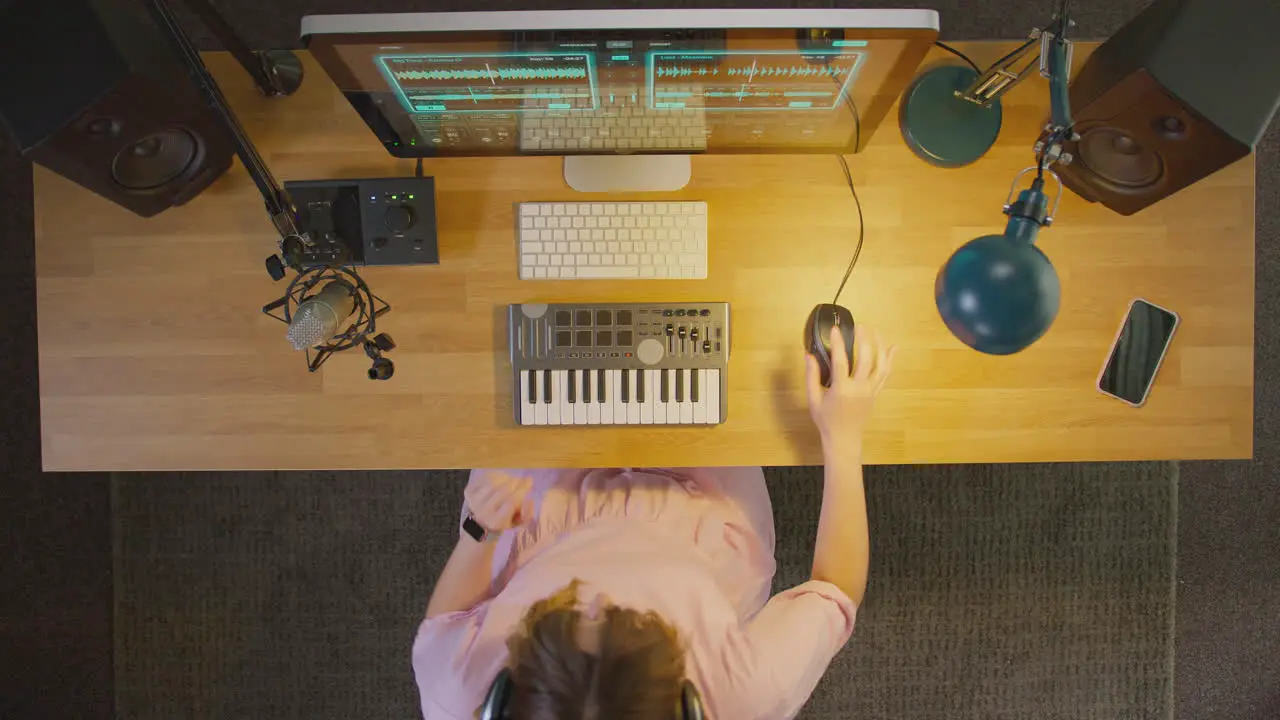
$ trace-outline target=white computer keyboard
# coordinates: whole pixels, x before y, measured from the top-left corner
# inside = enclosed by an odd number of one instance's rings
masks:
[[[598,202],[592,203],[532,202],[518,204],[519,272],[521,279],[705,279],[707,275],[707,206],[705,202]]]
[[[648,108],[643,101],[644,88],[635,88],[633,92],[619,87],[616,92],[602,93],[597,109],[590,109],[590,101],[579,98],[571,108],[556,110],[551,100],[528,100],[520,119],[520,148],[522,152],[562,152],[566,150],[625,150],[632,149],[706,151],[708,128],[703,108]],[[532,88],[531,94],[553,98],[557,93],[557,88]]]

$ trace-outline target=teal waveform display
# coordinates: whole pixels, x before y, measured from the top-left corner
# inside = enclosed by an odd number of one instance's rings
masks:
[[[658,78],[704,78],[727,77],[790,78],[813,78],[824,77],[839,78],[847,75],[852,71],[850,67],[797,65],[784,67],[768,66],[746,67],[731,67],[726,69],[701,67],[697,68],[670,66],[657,66],[655,72]]]
[[[647,55],[647,76],[650,102],[668,102],[670,97],[680,97],[687,107],[699,107],[707,112],[724,111],[830,111],[843,107],[868,52],[857,45],[857,51],[844,47],[803,52],[781,50],[701,51],[654,51]]]
[[[475,113],[545,111],[545,104],[530,102],[534,100],[569,98],[569,110],[593,109],[597,104],[595,59],[592,53],[549,51],[545,52],[394,54],[378,55],[374,60],[383,77],[407,113]]]
[[[588,75],[587,69],[583,67],[542,68],[536,67],[499,67],[489,69],[469,69],[417,70],[397,71],[392,74],[399,80],[421,81],[426,80],[440,81],[495,80],[566,79],[585,79]]]

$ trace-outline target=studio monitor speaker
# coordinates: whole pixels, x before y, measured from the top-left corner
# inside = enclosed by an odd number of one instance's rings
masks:
[[[127,4],[100,0],[0,0],[0,121],[25,156],[140,215],[150,216],[190,200],[229,168],[234,151],[231,139],[192,81],[183,62],[157,27]]]
[[[1075,157],[1071,164],[1056,167],[1065,185],[1076,193],[1127,216],[1207,176],[1252,151],[1280,103],[1280,3],[1275,0],[1157,0],[1094,51],[1071,82],[1070,95],[1078,140],[1065,149]]]

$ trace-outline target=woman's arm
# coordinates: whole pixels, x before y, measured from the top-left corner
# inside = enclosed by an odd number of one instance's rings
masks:
[[[444,568],[428,603],[426,614],[427,619],[443,613],[470,609],[486,598],[490,588],[493,560],[496,543],[488,540],[478,541],[460,530],[458,542]],[[469,511],[477,522],[491,534],[505,531],[521,524],[532,514],[529,499],[531,480],[492,470],[474,470],[464,491],[464,514]]]
[[[430,618],[442,613],[471,609],[486,597],[490,584],[495,542],[477,542],[468,535],[461,534],[432,593],[427,607],[426,618]]]
[[[824,490],[811,575],[812,579],[825,581],[837,586],[857,605],[861,605],[866,588],[869,563],[869,536],[861,456],[861,451],[834,451],[824,448]]]
[[[823,501],[815,547],[811,578],[836,585],[856,604],[860,605],[864,597],[869,567],[869,536],[862,465],[863,433],[876,397],[888,377],[895,348],[885,346],[878,333],[859,328],[855,337],[855,368],[851,376],[844,353],[833,352],[830,388],[822,388],[816,360],[811,356],[806,358],[810,411],[821,436],[825,464]],[[838,327],[832,330],[831,348],[844,348]]]

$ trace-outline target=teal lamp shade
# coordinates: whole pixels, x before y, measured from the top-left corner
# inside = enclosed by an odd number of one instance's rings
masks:
[[[1029,238],[1007,232],[1001,235],[988,235],[971,240],[956,251],[938,273],[935,284],[935,298],[938,310],[948,329],[962,342],[980,352],[996,355],[1006,355],[1021,351],[1039,339],[1051,326],[1059,310],[1060,288],[1058,276],[1048,258],[1033,244],[1034,234]]]
[[[955,168],[970,164],[984,155],[995,143],[1002,124],[1002,110],[998,100],[984,106],[957,96],[968,88],[979,75],[968,66],[944,65],[921,73],[905,91],[899,107],[899,126],[905,142],[918,157],[938,167]]]

